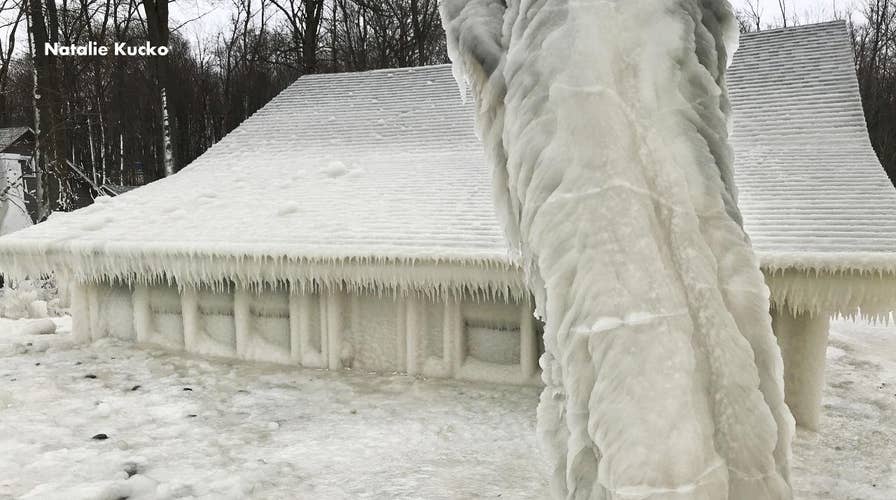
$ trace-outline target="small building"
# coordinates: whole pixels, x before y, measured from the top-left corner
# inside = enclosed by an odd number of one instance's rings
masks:
[[[7,234],[32,225],[34,223],[37,207],[36,201],[33,196],[36,182],[31,160],[34,154],[35,138],[33,131],[27,127],[13,127],[11,128],[0,128],[0,235]]]
[[[180,173],[113,198],[101,197],[92,205],[0,239],[0,264],[20,277],[53,271],[72,284],[74,333],[84,340],[113,336],[202,354],[334,369],[344,368],[520,384],[538,384],[540,333],[515,256],[510,254],[493,206],[491,177],[482,145],[474,133],[473,103],[463,102],[448,65],[347,74],[311,75],[301,78]],[[817,426],[828,316],[838,314],[871,316],[889,313],[896,297],[896,194],[874,154],[866,131],[846,25],[836,22],[744,35],[729,74],[737,184],[745,222],[770,287],[774,324],[785,358],[787,400],[802,425]]]

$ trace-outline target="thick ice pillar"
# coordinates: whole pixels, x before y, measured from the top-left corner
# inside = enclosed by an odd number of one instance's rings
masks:
[[[289,298],[290,351],[291,361],[297,364],[302,365],[303,348],[306,344],[305,340],[310,329],[308,315],[308,305],[302,303],[304,295],[297,290],[291,287]]]
[[[443,355],[446,371],[448,377],[455,377],[459,371],[464,355],[462,351],[463,347],[463,329],[460,305],[457,299],[452,298],[448,298],[445,303],[443,323]]]
[[[186,285],[181,292],[181,308],[183,321],[184,341],[185,350],[189,352],[198,352],[200,341],[200,315],[198,295],[197,289]]]
[[[69,287],[71,300],[72,326],[72,336],[75,342],[82,343],[90,342],[91,338],[90,329],[90,312],[88,302],[87,285],[75,282],[71,282]]]
[[[144,343],[149,341],[150,334],[152,326],[152,320],[149,296],[149,291],[147,287],[139,285],[135,287],[133,294],[134,320],[134,327],[138,343]]]
[[[341,354],[342,350],[343,324],[343,315],[342,296],[337,290],[333,290],[326,296],[327,306],[327,341],[328,347],[327,352],[328,368],[334,370],[342,368]]]
[[[805,313],[799,314],[772,309],[772,326],[781,350],[784,364],[784,378],[785,400],[799,426],[812,430],[818,430],[821,410],[827,342],[829,333],[829,316],[825,314],[810,315]]]
[[[72,299],[73,299],[72,295],[77,284],[70,277],[63,274],[56,274],[56,280],[59,302],[59,306],[64,308],[73,306]]]
[[[727,0],[597,2],[472,0],[442,0],[439,4],[456,77],[475,97],[479,130],[493,174],[493,193],[508,242],[517,254],[540,317],[544,318],[543,391],[538,410],[538,433],[553,471],[552,488],[554,498],[724,499],[789,500],[792,496],[789,480],[793,420],[784,401],[783,361],[770,326],[768,290],[738,212],[728,125],[731,111],[725,82],[738,24]]]
[[[532,310],[528,302],[524,302],[520,307],[520,363],[522,375],[525,381],[535,376],[538,359],[538,348],[533,315]]]
[[[250,291],[242,288],[237,288],[234,294],[233,310],[234,318],[236,353],[238,358],[243,359],[248,359],[250,350],[252,321],[251,320],[251,300]]]
[[[406,341],[405,345],[406,349],[406,371],[408,375],[418,375],[420,371],[420,360],[418,359],[421,331],[420,303],[418,299],[411,297],[406,300],[406,308],[405,333]]]

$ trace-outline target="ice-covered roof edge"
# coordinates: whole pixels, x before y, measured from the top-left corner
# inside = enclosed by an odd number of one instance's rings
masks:
[[[521,272],[508,260],[479,258],[475,259],[391,258],[371,257],[294,258],[265,255],[222,254],[213,256],[200,254],[144,252],[114,254],[110,253],[58,251],[33,252],[33,248],[16,248],[8,244],[0,247],[0,258],[5,264],[3,274],[14,279],[56,273],[70,280],[85,283],[116,282],[147,285],[162,284],[220,289],[233,283],[250,289],[273,285],[303,290],[336,289],[377,294],[384,294],[471,297],[478,299],[497,298],[519,301],[528,297]]]
[[[8,244],[0,247],[0,258],[6,265],[2,273],[10,278],[23,278],[56,272],[67,279],[85,283],[118,282],[133,284],[163,284],[198,287],[223,288],[232,283],[252,289],[273,285],[303,290],[336,289],[382,295],[471,296],[478,299],[501,299],[522,300],[529,297],[520,268],[509,259],[341,258],[318,259],[277,257],[261,255],[211,255],[154,252],[126,254],[60,251],[33,252],[33,248],[12,248]],[[886,319],[896,300],[896,267],[856,269],[844,267],[825,269],[814,267],[808,258],[804,268],[762,265],[774,308],[798,313],[826,314]]]
[[[828,314],[888,321],[891,311],[896,310],[896,252],[850,252],[846,253],[830,252],[821,253],[805,252],[757,252],[770,294],[771,303],[775,308],[801,314]]]
[[[821,315],[826,314],[885,321],[889,321],[891,312],[895,309],[894,305],[896,294],[896,272],[867,273],[846,271],[835,272],[819,271],[812,272],[790,269],[772,273],[765,270],[765,279],[770,291],[771,304],[776,309],[798,314]]]

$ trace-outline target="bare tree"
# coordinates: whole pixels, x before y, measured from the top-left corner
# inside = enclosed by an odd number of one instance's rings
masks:
[[[309,74],[317,72],[318,56],[320,49],[320,34],[325,4],[324,0],[270,0],[273,5],[282,13],[289,28],[290,36],[296,55],[296,60],[301,62],[301,69],[303,74]]]
[[[39,181],[40,198],[37,214],[38,220],[42,220],[54,210],[68,208],[68,199],[66,190],[69,180],[69,174],[65,161],[68,150],[65,138],[65,125],[60,104],[60,90],[57,57],[46,50],[48,44],[58,42],[58,15],[54,0],[48,0],[46,6],[39,0],[28,0],[28,17],[32,59],[34,63],[34,106],[35,118],[34,122],[38,153],[35,157],[34,166],[36,171],[52,174]]]
[[[7,37],[5,41],[0,36],[0,117],[7,117],[6,102],[6,96],[9,83],[8,77],[10,65],[14,54],[18,29],[24,17],[25,11],[20,5],[13,0],[0,0],[0,23],[7,22]]]
[[[786,0],[777,0],[782,21],[782,26],[786,28],[788,25],[787,8],[787,4]]]
[[[864,9],[862,22],[851,24],[856,66],[866,119],[872,143],[879,158],[892,180],[896,180],[896,0],[870,0]]]
[[[168,60],[167,55],[151,56],[159,95],[160,121],[164,171],[165,177],[173,174],[175,170],[169,118],[168,87]],[[168,47],[170,38],[167,0],[142,0],[146,17],[146,28],[148,41],[155,47]]]
[[[763,11],[759,0],[746,0],[746,9],[745,13],[752,26],[755,26],[755,31],[760,31],[762,28],[761,23]]]

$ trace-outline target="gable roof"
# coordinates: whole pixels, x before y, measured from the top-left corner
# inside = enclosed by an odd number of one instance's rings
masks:
[[[509,254],[493,206],[490,175],[482,146],[474,132],[473,103],[462,101],[448,65],[344,74],[304,76],[178,174],[73,213],[56,215],[49,221],[0,240],[0,256],[22,272],[61,266],[87,280],[106,275],[130,280],[175,279],[182,283],[236,279],[249,282],[291,280],[307,283],[349,282],[350,287],[431,286],[523,294],[521,276]],[[745,224],[767,273],[797,269],[876,271],[896,271],[896,194],[871,150],[862,113],[845,24],[839,22],[744,35],[731,67],[729,83],[734,113],[735,166]]]
[[[0,128],[0,153],[5,150],[25,134],[32,131],[29,127],[10,127],[8,128]]]

